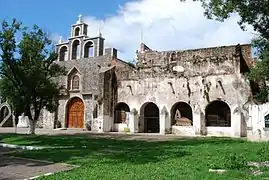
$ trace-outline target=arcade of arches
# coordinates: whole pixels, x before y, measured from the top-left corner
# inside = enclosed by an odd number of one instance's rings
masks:
[[[206,106],[205,112],[205,116],[206,126],[225,127],[231,127],[231,112],[229,106],[225,102],[217,100],[210,103]],[[160,120],[159,109],[157,105],[151,102],[147,102],[141,106],[140,111],[140,115],[139,126],[140,132],[151,133],[160,133]],[[183,102],[176,102],[172,107],[170,113],[171,117],[171,125],[180,126],[193,126],[193,114],[191,106],[187,103]],[[125,103],[121,102],[115,106],[114,115],[114,123],[127,123],[128,115],[130,111],[129,106]]]
[[[84,126],[84,104],[82,100],[80,98],[76,97],[76,98],[71,99],[67,106],[67,114],[68,112],[67,119],[67,127],[70,128],[83,128]]]

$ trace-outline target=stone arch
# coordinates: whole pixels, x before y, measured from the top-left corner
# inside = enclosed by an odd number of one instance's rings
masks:
[[[206,106],[205,111],[205,116],[206,126],[221,127],[231,127],[231,110],[229,106],[226,102],[220,100],[216,100],[211,102]]]
[[[83,53],[84,51],[84,56],[83,57],[85,58],[94,57],[95,53],[94,55],[94,42],[90,40],[88,41],[84,44]]]
[[[115,107],[114,112],[114,123],[126,123],[126,122],[128,119],[128,113],[130,113],[130,109],[128,105],[126,104],[127,103],[122,102],[118,103]]]
[[[193,112],[191,107],[188,103],[184,102],[176,102],[172,107],[170,112],[171,116],[171,123],[172,125],[185,126],[189,126],[193,125]]]
[[[66,126],[66,127],[71,128],[84,128],[84,103],[82,99],[78,97],[72,97],[68,102],[66,106],[67,113]]]
[[[140,116],[143,126],[143,131],[146,133],[159,133],[160,131],[160,115],[158,106],[155,103],[151,102],[147,102],[143,104],[140,109]]]
[[[75,39],[72,44],[72,52],[71,56],[72,60],[77,59],[80,57],[80,44],[81,46],[80,40],[76,39]]]
[[[79,36],[80,34],[80,27],[76,27],[74,30],[74,36]]]
[[[64,61],[68,60],[68,47],[66,46],[62,46],[61,48],[60,46],[59,53],[59,61]]]
[[[0,105],[0,127],[13,127],[14,125],[14,123],[12,117],[13,117],[12,114],[12,110],[8,103],[4,103]]]

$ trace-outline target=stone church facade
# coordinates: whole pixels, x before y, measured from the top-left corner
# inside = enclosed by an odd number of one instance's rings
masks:
[[[250,84],[245,76],[253,62],[251,58],[251,48],[250,44],[177,51],[156,51],[141,42],[141,46],[137,53],[136,66],[117,58],[117,50],[113,48],[104,48],[105,40],[101,34],[96,37],[87,36],[88,25],[80,18],[71,28],[71,36],[66,42],[60,41],[56,46],[56,50],[59,55],[55,62],[67,68],[67,75],[60,77],[57,81],[61,87],[61,93],[58,98],[59,107],[55,113],[50,113],[44,110],[40,119],[40,127],[53,129],[58,128],[80,128],[100,132],[119,132],[173,134],[188,136],[194,136],[199,135],[241,137],[255,134],[253,130],[253,123],[250,109],[251,89]]]

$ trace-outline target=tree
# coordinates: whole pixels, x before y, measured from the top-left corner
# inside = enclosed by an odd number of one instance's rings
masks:
[[[35,135],[35,127],[40,115],[42,109],[45,108],[51,112],[55,111],[57,104],[57,96],[59,93],[59,88],[55,80],[58,76],[65,75],[65,68],[54,63],[54,60],[57,59],[57,54],[54,52],[52,42],[46,33],[35,24],[31,29],[23,27],[21,23],[14,20],[11,24],[5,21],[2,22],[0,33],[0,50],[1,55],[0,74],[0,91],[2,96],[10,103],[14,111],[17,120],[20,114],[24,112],[29,119],[30,128],[29,132]]]
[[[252,25],[254,29],[257,33],[257,37],[254,38],[252,43],[254,48],[257,50],[257,54],[259,61],[256,62],[256,66],[251,68],[248,77],[251,81],[255,81],[260,83],[260,81],[268,81],[269,79],[269,32],[269,0],[192,0],[195,1],[200,1],[205,10],[204,14],[207,18],[222,21],[229,18],[232,14],[236,13],[241,17],[238,23],[243,30],[245,30],[245,25]],[[268,100],[268,87],[263,83],[263,85],[259,87],[259,92],[253,95],[259,100],[264,102]],[[182,0],[180,1],[186,1]]]

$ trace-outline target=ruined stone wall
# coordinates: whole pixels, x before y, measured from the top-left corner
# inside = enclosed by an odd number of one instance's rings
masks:
[[[118,73],[118,102],[124,102],[128,104],[131,110],[135,109],[140,113],[141,108],[145,102],[153,102],[158,106],[160,111],[168,110],[170,118],[171,113],[171,109],[174,104],[178,102],[184,102],[189,103],[193,111],[194,118],[199,117],[203,122],[204,118],[206,105],[215,100],[221,100],[227,103],[230,108],[232,116],[242,115],[244,121],[248,121],[248,114],[246,104],[248,104],[249,98],[251,94],[249,83],[242,73],[240,73],[240,62],[243,61],[239,46],[228,46],[230,47],[210,48],[197,50],[183,51],[178,51],[171,61],[171,52],[161,52],[149,51],[144,53],[138,54],[137,69],[122,71]],[[224,128],[219,131],[225,131],[229,133],[233,133],[231,129]],[[246,46],[244,51],[248,52],[250,46]]]

